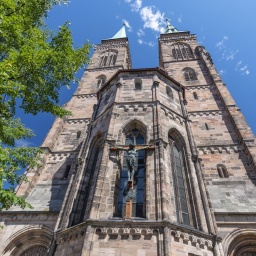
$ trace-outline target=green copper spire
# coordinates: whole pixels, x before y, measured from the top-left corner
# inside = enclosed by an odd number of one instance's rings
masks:
[[[167,23],[166,28],[166,29],[165,33],[172,33],[179,32],[177,29],[170,24],[169,19],[166,19],[166,25]]]
[[[125,23],[122,27],[111,39],[126,38],[126,36]]]

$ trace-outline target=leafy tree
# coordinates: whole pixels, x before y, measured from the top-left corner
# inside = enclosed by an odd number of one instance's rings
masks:
[[[17,205],[23,208],[30,205],[23,199],[14,194],[14,186],[26,179],[24,175],[19,175],[19,170],[29,165],[33,167],[40,165],[40,151],[38,148],[20,147],[15,147],[15,141],[33,136],[33,132],[24,126],[19,119],[15,117],[16,108],[22,108],[25,113],[30,113],[34,115],[40,112],[47,112],[60,117],[71,114],[59,105],[59,91],[62,86],[68,86],[70,82],[75,79],[74,74],[89,61],[88,57],[90,46],[87,42],[80,48],[74,49],[70,30],[67,22],[57,31],[50,31],[44,23],[44,20],[49,10],[56,4],[63,4],[67,0],[1,0],[0,3],[0,210],[9,208],[13,205]],[[6,181],[11,186],[7,189],[3,188]]]

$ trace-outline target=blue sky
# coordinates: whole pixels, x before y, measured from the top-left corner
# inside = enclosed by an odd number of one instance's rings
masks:
[[[256,134],[256,118],[255,114],[256,106],[256,85],[255,81],[256,73],[256,35],[255,31],[256,19],[256,0],[250,0],[238,1],[222,0],[209,1],[203,0],[196,0],[192,1],[184,0],[94,0],[73,0],[65,5],[56,6],[50,12],[46,22],[51,29],[56,29],[66,21],[69,21],[73,36],[75,46],[80,46],[87,40],[92,44],[99,44],[102,39],[110,38],[121,28],[123,23],[127,25],[126,29],[131,51],[133,68],[154,67],[158,66],[158,37],[165,27],[165,19],[169,18],[170,22],[180,31],[189,31],[197,36],[198,42],[209,51],[216,67],[230,91],[252,129]],[[36,116],[22,116],[22,121],[36,133],[36,137],[29,140],[21,140],[16,144],[23,145],[39,146],[42,142],[52,124],[54,118],[48,114],[40,114]],[[70,90],[62,89],[60,99],[62,104],[69,100],[77,85],[72,83]],[[81,78],[82,70],[76,75]]]

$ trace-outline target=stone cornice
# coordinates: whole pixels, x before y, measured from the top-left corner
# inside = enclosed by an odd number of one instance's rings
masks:
[[[97,97],[97,93],[91,93],[89,94],[73,94],[73,97],[84,98],[88,98]]]
[[[197,40],[196,39],[196,35],[194,34],[190,34],[189,30],[184,32],[171,33],[165,34],[161,34],[159,40],[160,42],[171,41],[176,41],[177,39],[183,41]]]
[[[214,115],[212,116],[218,115],[227,114],[225,110],[201,110],[199,111],[189,111],[188,114],[189,118],[191,116],[205,116]]]
[[[117,66],[108,66],[104,67],[88,68],[87,67],[86,72],[96,72],[100,71],[113,70],[117,70],[117,71],[121,69],[122,71],[124,67],[121,65]]]
[[[59,154],[63,155],[64,153],[64,156],[68,156],[66,155],[69,154],[75,153],[80,151],[80,149],[76,150],[77,149],[73,150],[68,150],[66,151],[62,150],[58,150],[54,151],[48,147],[42,147],[41,145],[40,149],[47,151],[47,153],[54,154]]]
[[[226,143],[228,144],[224,144],[208,145],[197,145],[197,149],[203,153],[203,154],[226,153],[231,154],[229,153],[234,152],[236,153],[243,150],[243,146],[242,146],[239,144],[230,144]]]
[[[203,85],[185,85],[185,89],[187,90],[202,89],[200,88],[204,89],[208,88],[214,85],[210,84],[205,84]]]
[[[198,244],[203,247],[205,247],[209,250],[213,250],[214,236],[207,234],[188,226],[187,227],[182,225],[174,224],[166,220],[161,221],[139,220],[124,220],[120,219],[116,220],[112,219],[110,220],[89,220],[76,226],[72,227],[62,231],[57,232],[56,236],[57,238],[57,244],[60,244],[70,240],[76,239],[80,236],[84,236],[88,227],[94,228],[96,233],[100,235],[107,236],[123,237],[124,239],[130,236],[149,236],[156,235],[160,232],[166,227],[169,228],[169,232],[173,237],[178,238],[180,242],[185,243],[189,242],[195,246]],[[218,240],[222,240],[219,237]]]

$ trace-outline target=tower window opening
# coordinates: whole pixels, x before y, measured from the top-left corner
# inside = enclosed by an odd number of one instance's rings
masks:
[[[142,79],[140,78],[136,78],[134,82],[135,84],[135,90],[142,90]]]
[[[81,131],[77,131],[77,139],[79,139],[81,135]]]
[[[185,81],[194,81],[198,80],[197,77],[196,73],[195,73],[194,69],[190,68],[185,68],[184,70],[183,68],[183,73]]]
[[[229,178],[229,175],[226,167],[224,167],[226,166],[222,164],[218,164],[217,167],[218,174],[220,178]]]
[[[102,67],[115,66],[116,61],[117,57],[117,51],[111,50],[104,52],[100,59],[100,65],[98,66]]]
[[[193,92],[194,99],[198,100],[198,94],[195,92]]]
[[[208,130],[210,129],[209,124],[205,123],[205,127],[207,131]]]
[[[98,90],[99,89],[105,84],[106,80],[106,76],[102,75],[96,78],[97,85]]]
[[[170,99],[173,99],[173,93],[172,89],[168,86],[166,86],[166,93]]]
[[[185,60],[194,59],[193,53],[189,45],[181,43],[177,43],[172,45],[172,55],[175,60]]]
[[[71,165],[67,165],[63,176],[63,179],[67,179],[71,168]]]

